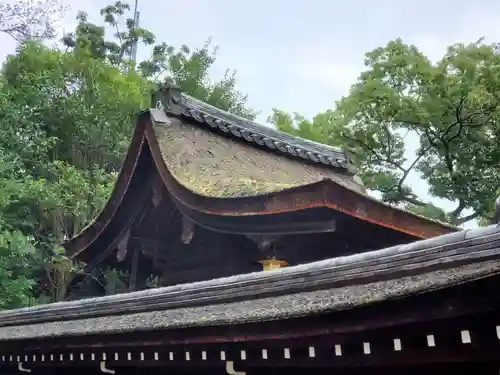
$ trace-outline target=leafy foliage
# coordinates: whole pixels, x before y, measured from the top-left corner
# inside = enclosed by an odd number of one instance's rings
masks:
[[[66,298],[71,281],[83,272],[83,265],[77,264],[66,256],[59,244],[75,235],[91,222],[107,200],[132,134],[133,120],[140,109],[149,106],[151,89],[167,75],[184,90],[203,100],[210,98],[212,104],[248,117],[255,114],[245,106],[246,97],[237,90],[234,75],[212,84],[208,78],[208,71],[216,59],[208,44],[192,53],[184,46],[178,54],[171,48],[164,52],[164,59],[159,54],[163,49],[156,46],[149,61],[156,61],[163,71],[155,71],[156,78],[146,62],[140,62],[138,70],[130,60],[137,42],[151,47],[155,42],[154,34],[145,29],[135,28],[131,18],[123,20],[130,8],[125,2],[117,2],[104,8],[101,13],[106,24],[113,27],[115,33],[111,39],[106,38],[104,26],[90,23],[85,13],[79,12],[76,31],[64,37],[65,51],[47,47],[31,39],[20,44],[15,55],[10,56],[5,63],[0,79],[0,224],[0,309],[22,306],[32,303],[56,301]],[[86,275],[100,283],[103,279],[106,284],[102,289],[110,293],[124,290],[123,280],[127,278],[118,271],[105,270],[104,275]]]
[[[128,70],[131,65],[131,59],[135,43],[142,43],[148,46],[155,44],[155,36],[149,31],[143,28],[135,27],[134,18],[128,18],[123,21],[125,14],[131,10],[129,4],[119,1],[115,3],[107,6],[100,10],[105,22],[105,25],[97,25],[89,22],[87,13],[82,11],[78,13],[77,18],[78,24],[75,32],[65,35],[62,41],[69,48],[76,50],[84,50],[89,51],[94,58],[106,60],[110,64],[123,70]],[[105,30],[106,25],[112,28],[115,32],[112,40],[106,39]],[[122,20],[125,24],[125,31],[122,30]]]
[[[31,261],[34,251],[33,247],[28,238],[18,231],[10,229],[4,223],[0,221],[0,309],[23,307],[30,304],[31,300],[34,283],[31,273]]]
[[[236,71],[227,70],[221,80],[213,82],[209,79],[209,71],[216,60],[217,47],[213,47],[209,39],[201,48],[191,51],[189,47],[184,45],[177,51],[172,46],[162,43],[154,47],[151,59],[140,63],[138,68],[144,76],[154,80],[161,79],[177,86],[184,92],[198,99],[217,107],[251,120],[258,114],[253,110],[246,107],[247,97],[236,89]]]
[[[341,144],[354,150],[357,154],[360,172],[368,188],[379,191],[384,201],[405,206],[411,210],[433,218],[445,219],[454,224],[461,224],[477,217],[490,215],[491,210],[490,203],[494,201],[500,179],[498,168],[499,157],[498,122],[500,111],[500,50],[498,45],[487,45],[480,41],[467,45],[459,44],[450,46],[442,59],[434,64],[414,46],[405,44],[400,40],[396,40],[366,54],[366,69],[352,87],[350,93],[338,103],[335,110],[319,115],[304,128],[303,121],[297,122],[283,121],[284,116],[274,119],[274,123],[280,128],[288,132],[292,126],[294,132],[308,138],[316,139],[320,137],[332,144]],[[418,172],[429,185],[432,196],[457,202],[456,210],[447,213],[418,198],[406,181],[411,172]],[[409,134],[418,139],[419,147],[410,160],[404,152],[405,137]],[[472,215],[463,215],[464,210],[472,210]]]
[[[28,43],[16,55],[9,58],[4,70],[5,108],[10,108],[2,114],[2,125],[9,134],[2,138],[3,147],[15,155],[22,184],[16,197],[6,209],[7,213],[22,220],[21,227],[36,238],[45,238],[49,232],[53,240],[61,241],[73,236],[82,229],[101,207],[113,182],[131,133],[131,117],[141,106],[146,88],[144,81],[133,73],[125,75],[114,68],[85,57],[84,53],[65,53],[52,50],[35,43]],[[27,212],[26,216],[20,217],[18,212]]]
[[[135,26],[133,17],[125,18],[131,7],[126,3],[119,1],[100,10],[106,24],[99,26],[90,22],[86,13],[80,12],[77,17],[78,23],[76,31],[65,36],[63,42],[67,48],[76,51],[83,49],[90,52],[93,57],[105,60],[113,66],[125,71],[135,66],[135,62],[131,60],[134,54],[134,43],[141,44],[152,48],[152,53],[149,59],[137,63],[137,71],[152,83],[163,83],[167,81],[179,87],[182,91],[219,108],[249,119],[255,118],[256,112],[246,106],[247,97],[236,88],[236,71],[227,70],[220,80],[212,81],[209,77],[210,69],[216,61],[217,47],[213,47],[210,38],[202,47],[192,50],[185,44],[178,49],[164,42],[156,43],[156,38],[149,30]],[[105,30],[105,25],[115,30],[112,40],[106,39]]]

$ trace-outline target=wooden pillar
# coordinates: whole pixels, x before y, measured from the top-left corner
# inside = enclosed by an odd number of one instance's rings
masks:
[[[139,246],[135,246],[133,250],[132,259],[132,264],[129,282],[129,291],[131,292],[136,290],[137,282],[137,278],[139,266],[140,256],[140,248]]]

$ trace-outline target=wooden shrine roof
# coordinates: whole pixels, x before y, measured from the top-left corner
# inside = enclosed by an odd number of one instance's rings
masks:
[[[130,293],[70,302],[63,302],[16,310],[0,312],[0,341],[22,339],[141,331],[273,321],[351,309],[362,309],[368,306],[383,306],[385,301],[397,298],[424,294],[500,274],[500,226],[494,225],[489,227],[462,231],[408,244],[281,269]]]
[[[355,176],[352,164],[347,154],[339,149],[305,140],[235,116],[198,101],[172,88],[158,92],[158,108],[145,111],[139,116],[128,152],[109,201],[93,223],[64,245],[68,254],[77,255],[91,246],[102,249],[107,247],[98,241],[104,236],[109,243],[120,236],[126,217],[133,217],[135,212],[155,201],[158,187],[153,185],[159,181],[175,201],[178,208],[186,217],[190,211],[194,223],[200,215],[215,217],[248,217],[300,211],[316,208],[327,208],[373,224],[408,234],[416,238],[427,238],[456,231],[455,227],[427,219],[380,202],[367,195],[359,179]],[[208,227],[208,223],[197,223]]]

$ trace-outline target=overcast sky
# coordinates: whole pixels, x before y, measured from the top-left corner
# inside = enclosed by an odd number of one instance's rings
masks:
[[[237,69],[239,89],[249,94],[249,104],[262,112],[261,119],[265,119],[273,107],[312,116],[319,112],[332,107],[333,103],[346,93],[363,67],[364,53],[385,44],[390,40],[400,37],[406,42],[415,44],[432,59],[438,59],[444,52],[447,45],[457,42],[472,42],[483,36],[489,41],[500,41],[500,0],[427,0],[413,1],[379,0],[375,2],[367,0],[310,0],[306,1],[264,0],[245,1],[241,0],[139,0],[142,26],[154,32],[159,40],[174,45],[186,44],[191,47],[200,46],[209,36],[220,49],[213,76],[221,75],[227,67]],[[100,8],[110,2],[103,0],[64,0],[71,8],[65,20],[65,30],[73,29],[76,10],[84,9],[96,20]],[[0,36],[0,56],[4,57],[13,51],[14,45],[6,36]],[[427,188],[417,176],[411,176],[411,184],[421,194],[426,194]],[[409,141],[409,151],[416,146]],[[148,53],[140,49],[139,57]]]

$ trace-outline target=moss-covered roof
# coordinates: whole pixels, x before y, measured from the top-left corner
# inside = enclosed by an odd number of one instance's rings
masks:
[[[190,190],[203,196],[223,198],[253,196],[272,193],[329,179],[357,192],[363,192],[364,188],[353,180],[353,176],[337,172],[333,168],[321,165],[315,165],[264,150],[243,142],[229,139],[223,135],[208,131],[190,123],[172,118],[168,124],[156,123],[154,127],[155,134],[165,165],[177,181]]]
[[[126,332],[140,330],[167,329],[234,324],[294,318],[313,314],[344,310],[417,294],[426,293],[493,276],[500,274],[500,250],[497,246],[500,230],[497,224],[489,227],[473,229],[360,254],[348,255],[265,272],[259,272],[116,295],[69,302],[62,302],[8,311],[0,312],[0,341],[34,338],[44,338],[61,336]]]

